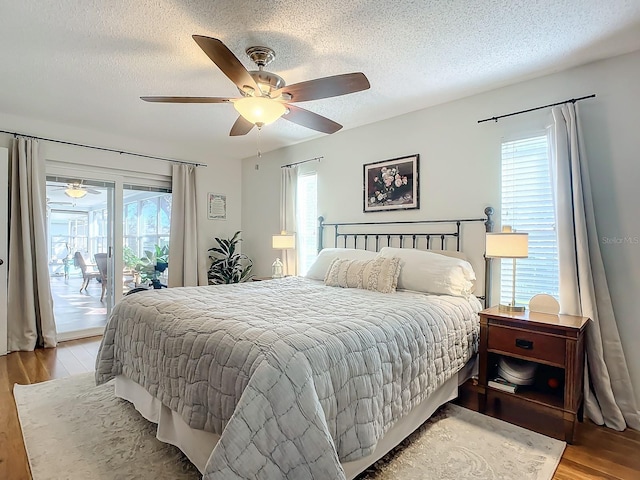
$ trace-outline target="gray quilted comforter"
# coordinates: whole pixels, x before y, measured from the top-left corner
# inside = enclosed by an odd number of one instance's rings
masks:
[[[403,292],[384,294],[364,290],[327,287],[322,283],[298,277],[236,285],[179,288],[145,292],[124,298],[112,312],[97,359],[95,381],[99,384],[121,374],[136,382],[171,409],[179,413],[189,426],[222,435],[207,464],[205,479],[339,479],[345,477],[340,462],[352,461],[372,453],[379,438],[399,419],[456,373],[475,352],[479,328],[476,313],[482,308],[477,300]]]

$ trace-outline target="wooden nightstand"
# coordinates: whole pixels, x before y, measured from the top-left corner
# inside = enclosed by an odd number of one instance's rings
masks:
[[[543,314],[526,311],[520,314],[500,312],[496,306],[480,312],[479,376],[478,380],[479,410],[484,413],[538,432],[573,443],[576,419],[582,421],[583,403],[583,383],[585,332],[589,319],[585,317]],[[508,393],[488,386],[486,382],[497,376],[497,367],[500,356],[515,358],[536,362],[538,364],[534,385],[518,387],[515,393]]]

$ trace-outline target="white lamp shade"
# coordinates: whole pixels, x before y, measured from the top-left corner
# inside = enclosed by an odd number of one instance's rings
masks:
[[[273,249],[282,250],[291,249],[295,249],[295,235],[290,233],[280,233],[282,234],[272,236],[272,245]]]
[[[524,258],[528,257],[528,233],[486,233],[486,257],[491,258]]]
[[[233,101],[235,109],[247,120],[253,124],[264,125],[270,124],[285,114],[287,110],[284,104],[274,100],[264,97],[244,97]]]

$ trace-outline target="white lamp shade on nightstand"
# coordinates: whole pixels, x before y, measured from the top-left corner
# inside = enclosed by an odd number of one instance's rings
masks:
[[[525,311],[525,306],[516,306],[516,258],[528,258],[528,233],[517,233],[512,231],[511,227],[504,225],[501,233],[486,233],[486,243],[485,256],[488,258],[508,258],[513,259],[512,280],[512,302],[508,305],[500,304],[499,308],[503,311],[516,313]]]
[[[528,233],[502,232],[500,233],[486,233],[486,256],[489,258],[528,258]]]
[[[272,245],[273,249],[280,250],[295,249],[295,235],[292,233],[281,232],[283,233],[276,235],[272,235]]]

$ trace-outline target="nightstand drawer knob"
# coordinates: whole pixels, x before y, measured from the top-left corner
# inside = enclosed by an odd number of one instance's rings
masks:
[[[516,339],[515,341],[515,345],[516,347],[528,350],[532,350],[533,348],[533,341],[522,339]]]

